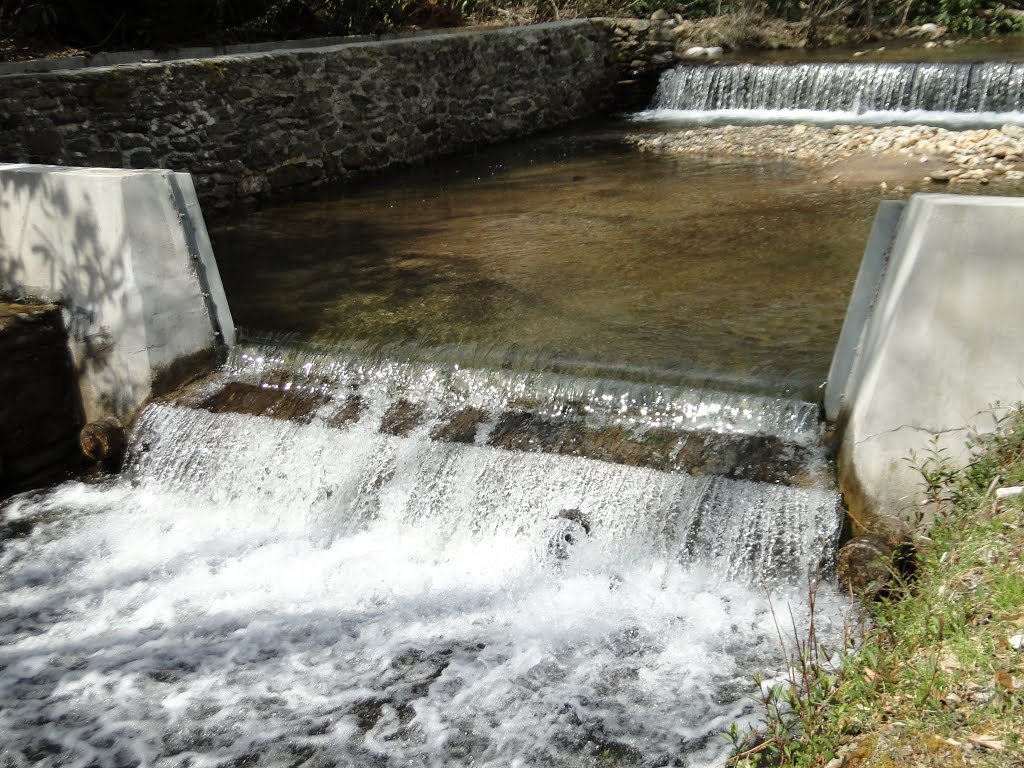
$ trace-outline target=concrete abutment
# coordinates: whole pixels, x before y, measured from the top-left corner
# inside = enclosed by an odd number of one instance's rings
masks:
[[[968,437],[992,431],[1005,408],[1024,400],[1024,301],[1024,198],[916,194],[906,204],[883,202],[879,210],[832,365],[825,396],[826,414],[839,431],[839,479],[853,520],[866,525],[874,517],[893,514],[913,523],[919,517],[923,486],[915,461],[942,460],[961,466],[969,457]]]
[[[161,394],[215,368],[234,341],[234,326],[190,176],[169,171],[128,171],[0,164],[0,291],[10,297],[32,297],[61,306],[84,422],[112,416],[128,425],[149,397]]]

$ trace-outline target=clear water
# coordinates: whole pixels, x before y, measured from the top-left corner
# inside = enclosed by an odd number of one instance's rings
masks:
[[[623,138],[637,126],[625,121],[490,150],[475,157],[399,173],[366,186],[267,209],[211,231],[236,323],[253,331],[291,332],[298,338],[374,348],[396,355],[449,360],[466,365],[587,372],[603,377],[815,398],[826,374],[878,198],[878,181],[828,186],[826,176],[780,163],[679,160],[640,154]]]

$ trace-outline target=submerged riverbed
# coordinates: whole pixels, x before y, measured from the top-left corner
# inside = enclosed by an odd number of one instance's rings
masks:
[[[411,355],[418,346],[459,363],[551,368],[634,379],[813,397],[823,381],[879,195],[877,182],[832,186],[815,173],[780,160],[666,158],[641,154],[625,140],[633,124],[619,122],[481,152],[476,157],[398,173],[353,190],[267,209],[211,232],[236,321],[251,331],[293,332],[302,338],[376,346]]]

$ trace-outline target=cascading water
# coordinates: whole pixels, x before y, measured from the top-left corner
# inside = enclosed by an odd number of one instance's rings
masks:
[[[5,539],[0,557],[0,691],[4,765],[703,765],[720,760],[728,746],[719,732],[756,714],[749,696],[755,671],[783,671],[773,604],[787,636],[791,619],[803,625],[808,576],[827,571],[840,520],[838,499],[826,480],[815,406],[790,400],[641,387],[591,379],[382,361],[252,343],[238,350],[224,373],[177,397],[148,407],[133,432],[127,472],[97,485],[67,484],[45,495],[16,498],[4,512]],[[827,606],[816,619],[821,632],[836,615]]]
[[[971,64],[906,63],[894,64],[820,63],[788,65],[759,65],[683,66],[664,74],[659,85],[652,110],[645,115],[656,118],[673,117],[699,121],[719,119],[760,121],[782,119],[824,122],[854,121],[862,124],[909,123],[976,127],[1024,121],[1024,64],[990,62]]]

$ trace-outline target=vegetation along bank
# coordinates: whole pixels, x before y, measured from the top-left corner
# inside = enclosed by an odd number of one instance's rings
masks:
[[[254,42],[309,37],[374,34],[409,29],[459,26],[469,24],[526,24],[585,17],[674,17],[681,22],[677,33],[693,45],[722,45],[729,48],[811,46],[875,39],[928,23],[955,35],[980,35],[1020,30],[1024,21],[1022,0],[725,0],[397,0],[180,0],[174,3],[151,0],[0,0],[0,61],[43,55],[87,55],[103,51]]]
[[[950,768],[954,766],[1024,767],[1024,415],[1018,406],[1005,417],[997,434],[975,438],[971,462],[962,470],[954,469],[939,452],[918,458],[926,505],[937,521],[914,535],[916,570],[893,579],[882,595],[862,600],[863,625],[849,627],[851,649],[825,649],[816,643],[813,633],[803,641],[793,663],[793,685],[765,691],[763,702],[764,727],[754,738],[733,731],[737,747],[733,766],[775,765],[856,768],[863,766],[914,766],[922,768]]]

